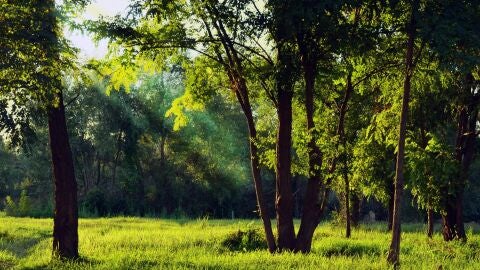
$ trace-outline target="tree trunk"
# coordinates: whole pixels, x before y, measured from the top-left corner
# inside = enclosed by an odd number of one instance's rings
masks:
[[[427,213],[427,236],[430,238],[432,238],[434,230],[434,213],[432,208],[428,208]]]
[[[450,194],[446,193],[445,200],[445,213],[442,217],[443,223],[443,228],[442,232],[445,241],[449,241],[455,239],[466,241],[467,239],[464,227],[463,216],[463,199],[464,187],[467,181],[469,169],[474,157],[474,151],[476,135],[476,127],[477,121],[479,96],[470,93],[473,86],[474,79],[471,74],[467,74],[465,86],[464,90],[467,94],[466,100],[462,100],[458,110],[456,146],[456,159],[460,164],[460,171],[455,183],[455,190],[454,194]]]
[[[345,201],[346,229],[346,238],[350,238],[351,234],[351,224],[350,205],[350,190],[348,174],[347,168],[345,167],[343,171],[343,173],[345,184]],[[347,166],[347,162],[345,160],[345,166]]]
[[[212,14],[212,25],[217,30],[217,34],[220,39],[226,55],[227,60],[225,60],[217,46],[214,50],[218,60],[224,67],[228,75],[231,84],[231,88],[235,93],[238,101],[246,118],[249,134],[250,161],[260,218],[262,219],[267,242],[268,248],[271,253],[275,252],[277,249],[272,229],[270,217],[268,215],[268,210],[267,205],[264,199],[263,190],[263,186],[260,171],[260,166],[258,154],[258,149],[256,145],[257,134],[255,124],[249,99],[249,94],[247,85],[243,76],[243,67],[241,61],[230,37],[224,28],[221,20],[219,20],[218,12],[213,5],[206,9]],[[207,31],[209,36],[213,38],[213,34],[208,23],[204,21]]]
[[[277,111],[279,123],[276,144],[276,207],[277,219],[278,241],[278,247],[280,251],[287,250],[293,250],[295,246],[295,235],[293,221],[293,196],[291,188],[291,149],[292,113],[292,89],[282,89],[281,85],[278,94],[278,106]]]
[[[117,137],[117,140],[116,151],[113,162],[112,177],[112,190],[115,186],[116,180],[116,176],[118,163],[120,156],[122,148],[121,149],[122,139],[122,134],[123,132],[121,128]]]
[[[389,196],[388,207],[387,230],[390,231],[392,230],[393,223],[393,219],[394,207],[395,187],[393,183],[391,186],[390,184],[390,191]]]
[[[351,224],[355,227],[359,225],[360,217],[360,199],[357,193],[355,192],[353,192],[351,202],[352,202],[351,211]]]
[[[55,188],[55,207],[54,218],[53,241],[53,255],[62,258],[76,258],[79,256],[78,251],[78,220],[77,197],[77,185],[74,172],[74,167],[67,129],[62,93],[58,93],[59,103],[57,108],[53,107],[49,109],[48,114],[49,135]]]
[[[309,168],[309,175],[302,215],[300,228],[297,237],[295,251],[305,253],[310,252],[313,235],[315,230],[319,223],[321,212],[321,208],[320,191],[322,183],[321,175],[322,159],[322,153],[316,143],[317,135],[313,118],[314,110],[314,93],[316,69],[316,60],[309,57],[309,50],[299,37],[302,56],[302,64],[304,73],[305,85],[305,100],[307,127],[307,131],[309,134],[308,150]]]
[[[404,185],[404,168],[405,146],[408,113],[411,85],[411,79],[414,67],[413,60],[415,37],[416,30],[415,25],[415,16],[418,6],[418,0],[417,0],[412,3],[412,9],[410,17],[410,22],[407,31],[408,38],[405,62],[405,74],[400,125],[396,169],[395,184],[394,205],[392,223],[392,238],[388,254],[387,260],[390,264],[399,265],[401,226],[400,218],[401,214],[401,207]]]
[[[246,85],[242,83],[241,88],[236,91],[236,95],[239,102],[240,103],[247,122],[249,135],[250,161],[256,196],[259,215],[262,220],[267,242],[268,248],[271,253],[275,252],[277,249],[269,215],[267,205],[264,198],[263,190],[258,153],[258,149],[256,144],[257,134],[247,90]]]
[[[446,203],[444,211],[445,212],[442,216],[442,234],[445,241],[450,241],[454,239],[455,239],[456,235],[455,226],[457,213],[456,215],[455,203],[455,200],[452,195],[447,195],[446,198]]]

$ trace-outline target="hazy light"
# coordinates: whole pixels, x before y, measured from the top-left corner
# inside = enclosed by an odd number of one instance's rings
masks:
[[[88,33],[82,33],[78,31],[66,31],[65,33],[66,37],[70,40],[74,46],[80,49],[80,59],[85,60],[93,58],[100,58],[104,57],[107,51],[107,40],[102,40],[96,44]],[[129,4],[129,0],[97,0],[87,6],[85,12],[78,18],[80,21],[87,20],[93,20],[97,19],[101,16],[107,16],[124,15]]]

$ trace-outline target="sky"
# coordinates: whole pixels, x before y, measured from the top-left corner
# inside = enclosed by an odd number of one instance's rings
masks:
[[[95,44],[91,37],[86,33],[81,33],[78,31],[73,32],[67,31],[65,34],[67,38],[71,40],[72,44],[76,47],[80,49],[80,59],[86,60],[92,58],[101,58],[106,54],[107,50],[107,41],[103,40]],[[129,3],[129,0],[94,0],[91,4],[87,6],[85,11],[80,19],[96,19],[100,16],[114,16],[118,14],[124,14]]]

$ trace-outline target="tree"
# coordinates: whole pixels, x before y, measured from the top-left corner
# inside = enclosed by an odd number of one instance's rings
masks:
[[[408,39],[406,49],[404,78],[402,106],[400,123],[399,138],[397,149],[397,157],[395,179],[395,188],[392,230],[392,238],[387,259],[390,264],[399,264],[400,242],[401,231],[400,224],[400,219],[401,203],[404,185],[404,168],[405,146],[409,99],[410,101],[411,81],[415,64],[414,59],[414,50],[416,35],[416,21],[418,15],[419,1],[415,0],[410,4],[410,18],[406,28],[406,32]]]
[[[21,1],[13,3],[1,1],[2,13],[7,14],[3,18],[5,27],[1,29],[4,37],[2,47],[10,57],[6,59],[1,68],[2,94],[16,96],[20,106],[30,99],[47,112],[48,118],[52,164],[55,182],[55,207],[53,237],[53,254],[62,258],[78,258],[78,225],[77,194],[72,155],[70,148],[66,124],[62,90],[62,74],[59,66],[67,67],[73,65],[69,59],[73,52],[61,39],[60,26],[56,13],[58,9],[54,1],[44,1],[40,3],[33,1]]]

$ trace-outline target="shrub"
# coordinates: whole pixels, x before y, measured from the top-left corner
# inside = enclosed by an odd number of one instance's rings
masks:
[[[7,216],[16,216],[18,212],[17,206],[13,199],[12,200],[11,196],[7,196],[5,200],[5,212]]]
[[[267,249],[267,244],[262,234],[256,229],[248,229],[247,231],[237,230],[239,231],[229,234],[221,243],[222,247],[226,248],[231,251],[252,251],[262,249]]]
[[[27,216],[30,214],[31,210],[31,205],[29,196],[27,194],[26,190],[23,190],[21,193],[18,205],[18,215],[21,216]]]
[[[18,204],[13,200],[11,196],[7,196],[5,202],[5,211],[7,216],[22,217],[28,216],[31,212],[31,203],[30,198],[27,193],[25,189],[21,193],[20,198]]]

